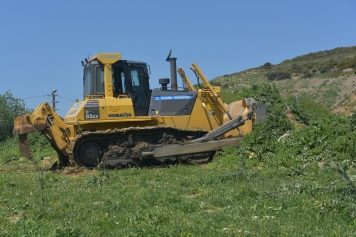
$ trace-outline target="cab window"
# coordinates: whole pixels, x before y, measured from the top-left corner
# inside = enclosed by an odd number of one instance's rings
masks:
[[[131,70],[132,86],[140,86],[139,78],[137,69],[133,69]]]
[[[125,80],[125,76],[124,72],[121,72],[120,74],[121,80],[121,84],[122,92],[125,93],[126,89]]]
[[[84,97],[88,96],[90,95],[91,79],[91,69],[89,68],[88,67],[85,71],[85,73],[83,81],[83,93]]]
[[[126,93],[126,80],[125,76],[124,69],[123,67],[114,66],[113,69],[113,84],[114,94],[116,95],[124,93]]]
[[[96,78],[96,94],[103,94],[105,93],[104,86],[104,73],[103,68],[102,66],[98,66],[95,68]]]
[[[149,102],[148,99],[148,85],[144,70],[142,67],[133,67],[129,69],[131,70],[130,71],[132,88],[133,92],[137,98],[137,103],[136,101],[138,107],[146,107]]]

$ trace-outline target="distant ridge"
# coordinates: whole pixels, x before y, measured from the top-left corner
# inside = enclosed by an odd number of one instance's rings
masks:
[[[334,108],[339,105],[346,104],[341,102],[348,99],[352,92],[356,90],[356,45],[349,47],[340,47],[330,50],[326,50],[318,52],[313,52],[290,59],[274,65],[268,62],[263,65],[232,74],[228,74],[214,78],[211,82],[214,85],[221,86],[223,90],[230,91],[238,91],[245,87],[249,87],[254,84],[267,83],[265,82],[275,83],[280,92],[283,97],[294,95],[297,93],[301,96],[305,96],[311,98],[317,102],[321,103]],[[354,110],[349,107],[347,111]]]

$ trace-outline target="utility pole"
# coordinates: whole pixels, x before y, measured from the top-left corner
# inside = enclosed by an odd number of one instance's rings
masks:
[[[54,89],[51,94],[52,96],[52,106],[54,110],[56,110],[55,105],[55,103],[59,103],[55,100],[55,96],[58,94],[55,94],[57,90],[55,89]]]
[[[295,93],[296,91],[296,105],[298,108],[298,91],[296,89]]]

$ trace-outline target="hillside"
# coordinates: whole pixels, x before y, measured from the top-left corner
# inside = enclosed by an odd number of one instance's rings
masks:
[[[337,48],[331,50],[327,50],[319,52],[306,54],[274,65],[268,62],[261,66],[249,69],[244,71],[218,77],[211,81],[213,85],[219,85],[225,90],[232,92],[240,91],[243,88],[249,87],[253,84],[259,84],[269,82],[274,82],[283,97],[295,96],[297,92],[299,96],[303,96],[310,98],[319,103],[336,108],[335,112],[350,114],[354,107],[350,107],[351,103],[345,102],[356,88],[356,46],[351,47]],[[338,107],[348,104],[347,109]]]

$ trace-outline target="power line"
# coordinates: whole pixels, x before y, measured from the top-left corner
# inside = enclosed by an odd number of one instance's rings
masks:
[[[75,102],[75,100],[66,98],[58,95],[57,96],[63,99],[65,99],[69,101]]]
[[[59,94],[54,94],[58,91],[55,89],[54,89],[51,94],[43,95],[33,96],[29,97],[21,98],[18,99],[24,100],[34,98],[44,97],[48,97],[52,96],[52,106],[53,110],[59,110],[55,108],[55,104],[60,102],[56,101],[56,96],[57,96],[63,99],[70,101],[75,102],[74,100],[57,95]]]
[[[36,98],[43,97],[47,97],[51,96],[48,94],[46,95],[41,95],[28,97],[22,98],[18,98],[22,100]],[[58,95],[55,95],[63,99],[70,101],[75,102],[75,100],[66,98]]]
[[[46,95],[34,96],[30,97],[22,98],[18,98],[23,100],[27,99],[35,98],[42,97],[49,97],[49,94]]]

